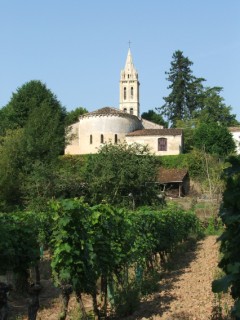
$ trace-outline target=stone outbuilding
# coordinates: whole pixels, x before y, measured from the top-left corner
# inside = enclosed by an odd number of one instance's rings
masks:
[[[162,186],[162,190],[164,190],[167,196],[174,197],[180,197],[184,196],[188,194],[190,189],[190,179],[189,174],[187,169],[167,168],[160,167],[159,170],[157,178],[157,183]]]

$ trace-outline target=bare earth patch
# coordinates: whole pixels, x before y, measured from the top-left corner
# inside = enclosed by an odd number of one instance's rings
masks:
[[[125,319],[130,320],[136,319],[167,320],[197,320],[220,319],[229,319],[227,318],[213,318],[213,311],[218,305],[218,301],[216,301],[216,296],[212,293],[211,284],[216,274],[219,255],[218,246],[215,236],[210,236],[198,242],[195,247],[191,246],[186,252],[176,256],[176,261],[174,261],[174,269],[164,274],[160,284],[160,292],[156,293],[141,303],[139,310],[133,315]],[[222,301],[223,305],[229,304],[229,302]]]

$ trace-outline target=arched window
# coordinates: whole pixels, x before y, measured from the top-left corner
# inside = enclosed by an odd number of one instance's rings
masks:
[[[93,139],[91,134],[90,136],[90,144],[94,143],[93,142]]]
[[[126,114],[127,112],[127,108],[124,108],[123,112],[124,111]]]
[[[119,143],[118,142],[118,137],[116,133],[114,139],[115,144]]]
[[[133,114],[133,108],[130,108],[130,114],[134,115]]]
[[[133,99],[133,87],[131,87],[131,99]]]
[[[165,138],[158,138],[158,151],[167,151],[167,139]]]
[[[124,100],[126,100],[126,95],[127,97],[126,91],[126,87],[124,87]]]
[[[100,139],[101,143],[104,143],[104,138],[103,134],[101,134],[101,138]]]

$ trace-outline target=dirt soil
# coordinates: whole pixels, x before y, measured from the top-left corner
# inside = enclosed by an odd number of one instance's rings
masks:
[[[221,295],[221,299],[217,298],[211,291],[211,284],[218,271],[217,267],[219,256],[219,245],[216,241],[216,236],[210,236],[198,242],[191,242],[175,255],[169,263],[167,271],[164,271],[159,284],[159,291],[146,297],[142,300],[138,309],[134,314],[128,317],[124,318],[124,320],[190,320],[226,320],[231,318],[226,315],[232,303],[228,295]],[[41,309],[38,314],[38,320],[57,320],[60,309],[59,291],[51,284],[50,280],[42,280],[43,289],[40,296],[40,301]],[[26,299],[13,299],[10,303],[10,308],[12,315],[11,319],[27,319],[26,316],[16,318],[16,314],[26,314]],[[74,310],[76,309],[76,302],[73,296],[70,301],[70,315],[67,320],[73,319]],[[84,301],[87,310],[91,309],[91,299],[85,296]],[[219,307],[223,309],[221,316],[219,312]],[[44,271],[48,273],[48,269]],[[46,274],[47,279],[49,274]]]
[[[219,257],[218,244],[215,236],[210,236],[187,248],[187,251],[179,255],[175,256],[176,261],[172,260],[172,270],[165,273],[160,284],[160,291],[150,296],[142,302],[138,311],[132,316],[124,319],[128,320],[139,319],[145,320],[147,319],[156,320],[201,320],[216,319],[220,320],[231,319],[227,315],[232,302],[228,295],[222,295],[220,300],[212,293],[211,286],[212,281],[216,276],[218,270],[217,266]],[[219,308],[223,309],[220,316]]]

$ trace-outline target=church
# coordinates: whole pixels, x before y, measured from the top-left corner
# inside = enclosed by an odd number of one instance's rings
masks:
[[[140,84],[138,78],[138,73],[134,65],[130,48],[129,48],[124,69],[120,73],[120,95],[119,108],[105,107],[85,114],[79,117],[79,121],[70,126],[69,134],[71,137],[70,141],[65,150],[65,154],[88,154],[97,153],[99,149],[103,144],[111,142],[111,143],[118,144],[125,142],[128,144],[139,143],[137,144],[148,145],[150,152],[156,155],[176,155],[181,153],[183,148],[183,133],[181,129],[169,129],[140,117],[140,93],[139,95]]]

